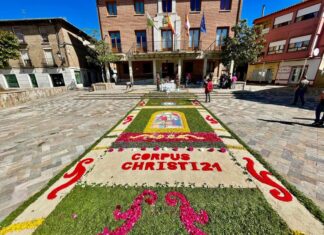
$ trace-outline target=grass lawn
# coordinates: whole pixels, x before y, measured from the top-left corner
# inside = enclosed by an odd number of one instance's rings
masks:
[[[178,99],[166,98],[164,99],[149,99],[149,100],[146,105],[149,106],[160,106],[163,104],[161,103],[168,102],[172,102],[176,104],[177,105],[192,105],[192,101],[190,100],[182,99]]]
[[[142,205],[142,217],[136,224],[130,234],[188,234],[185,230],[179,218],[179,206],[171,207],[165,203],[165,194],[171,191],[175,191],[183,193],[190,202],[192,207],[198,212],[202,209],[207,211],[209,218],[209,223],[203,226],[195,224],[205,232],[209,234],[289,234],[290,230],[285,223],[276,213],[266,201],[260,191],[256,189],[212,188],[176,188],[158,187],[156,188],[149,188],[158,193],[158,199],[155,206],[150,206],[144,202]],[[36,231],[35,234],[65,234],[87,234],[92,235],[102,231],[105,226],[112,230],[122,225],[124,221],[120,221],[116,222],[113,217],[113,211],[117,205],[121,205],[121,210],[124,211],[128,209],[137,195],[143,192],[144,188],[140,187],[130,187],[126,188],[122,187],[76,186],[70,194],[66,196],[63,200]],[[71,218],[74,213],[78,216],[76,219]]]
[[[213,130],[206,122],[200,114],[196,109],[188,108],[180,109],[176,107],[169,110],[183,112],[185,115],[191,132],[213,132]],[[124,132],[137,133],[143,133],[144,130],[152,114],[158,111],[163,111],[166,109],[142,109],[135,119]]]

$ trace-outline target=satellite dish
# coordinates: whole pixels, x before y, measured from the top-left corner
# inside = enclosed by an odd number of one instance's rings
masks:
[[[315,48],[313,52],[313,54],[315,57],[318,56],[320,52],[319,48]]]

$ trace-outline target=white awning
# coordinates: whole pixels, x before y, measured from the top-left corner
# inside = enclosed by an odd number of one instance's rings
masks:
[[[293,38],[290,40],[290,43],[295,43],[299,42],[308,41],[310,40],[312,35],[308,35],[304,36]]]
[[[275,25],[276,25],[286,22],[291,21],[293,17],[293,13],[291,13],[275,18],[274,26]]]
[[[269,45],[269,47],[280,46],[281,45],[285,45],[286,44],[286,40],[283,40],[279,41],[271,42]]]
[[[321,3],[314,5],[300,10],[298,11],[297,16],[298,17],[308,14],[312,13],[317,12],[320,10],[321,4]]]

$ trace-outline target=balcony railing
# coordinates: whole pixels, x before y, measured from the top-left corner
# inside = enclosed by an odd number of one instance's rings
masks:
[[[202,49],[202,42],[200,41],[177,40],[172,41],[165,40],[167,41],[151,41],[138,43],[134,43],[128,53],[131,54],[141,53],[156,52],[184,52],[197,51],[201,51]]]
[[[30,59],[27,60],[26,60],[19,62],[19,64],[20,66],[25,68],[29,68],[33,67],[32,63]]]
[[[49,60],[43,59],[42,62],[42,66],[45,67],[56,67],[57,66],[54,61],[55,60]]]
[[[216,39],[214,42],[207,47],[204,51],[207,52],[220,52],[222,49],[222,47]]]
[[[270,29],[271,28],[264,28],[263,30],[262,28],[261,34],[263,35],[269,33]]]

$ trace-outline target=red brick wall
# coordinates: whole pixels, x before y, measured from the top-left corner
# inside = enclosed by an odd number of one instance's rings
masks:
[[[127,52],[136,41],[135,30],[146,30],[147,26],[145,15],[135,15],[134,9],[133,0],[117,0],[117,16],[108,16],[106,5],[107,0],[97,0],[98,12],[103,36],[108,34],[108,31],[120,31],[123,52]],[[192,28],[200,28],[200,24],[202,16],[202,11],[204,11],[206,20],[207,34],[201,34],[202,49],[205,49],[216,40],[216,27],[230,27],[236,24],[239,8],[239,2],[242,0],[232,0],[232,7],[231,11],[220,11],[220,0],[202,0],[201,11],[200,13],[193,13],[189,14],[189,20]],[[181,18],[181,40],[187,40],[187,38],[184,27],[185,21],[185,16],[188,11],[190,11],[190,0],[176,0],[176,12]],[[152,18],[156,16],[158,8],[157,0],[144,0],[145,6],[145,12],[149,12]],[[147,40],[148,42],[152,41],[152,30],[150,27],[147,31]]]
[[[316,17],[316,18],[299,22],[295,22],[295,20],[298,10],[317,4],[322,2],[322,9],[323,11],[324,0],[311,0],[286,9],[277,13],[272,14],[259,19],[255,20],[255,24],[259,24],[263,22],[270,21],[271,23],[271,27],[269,33],[265,34],[266,45],[265,52],[265,56],[261,62],[279,61],[283,60],[300,59],[304,58],[309,56],[315,33],[319,22],[320,16]],[[312,34],[312,36],[308,50],[295,52],[287,52],[288,48],[290,39],[296,37],[309,35]],[[285,53],[271,55],[267,55],[270,42],[280,41],[281,40],[286,40]],[[281,27],[274,29],[273,24],[276,18],[283,15],[288,14],[294,12],[293,17],[292,23],[289,25]],[[319,39],[319,44],[321,43]]]

